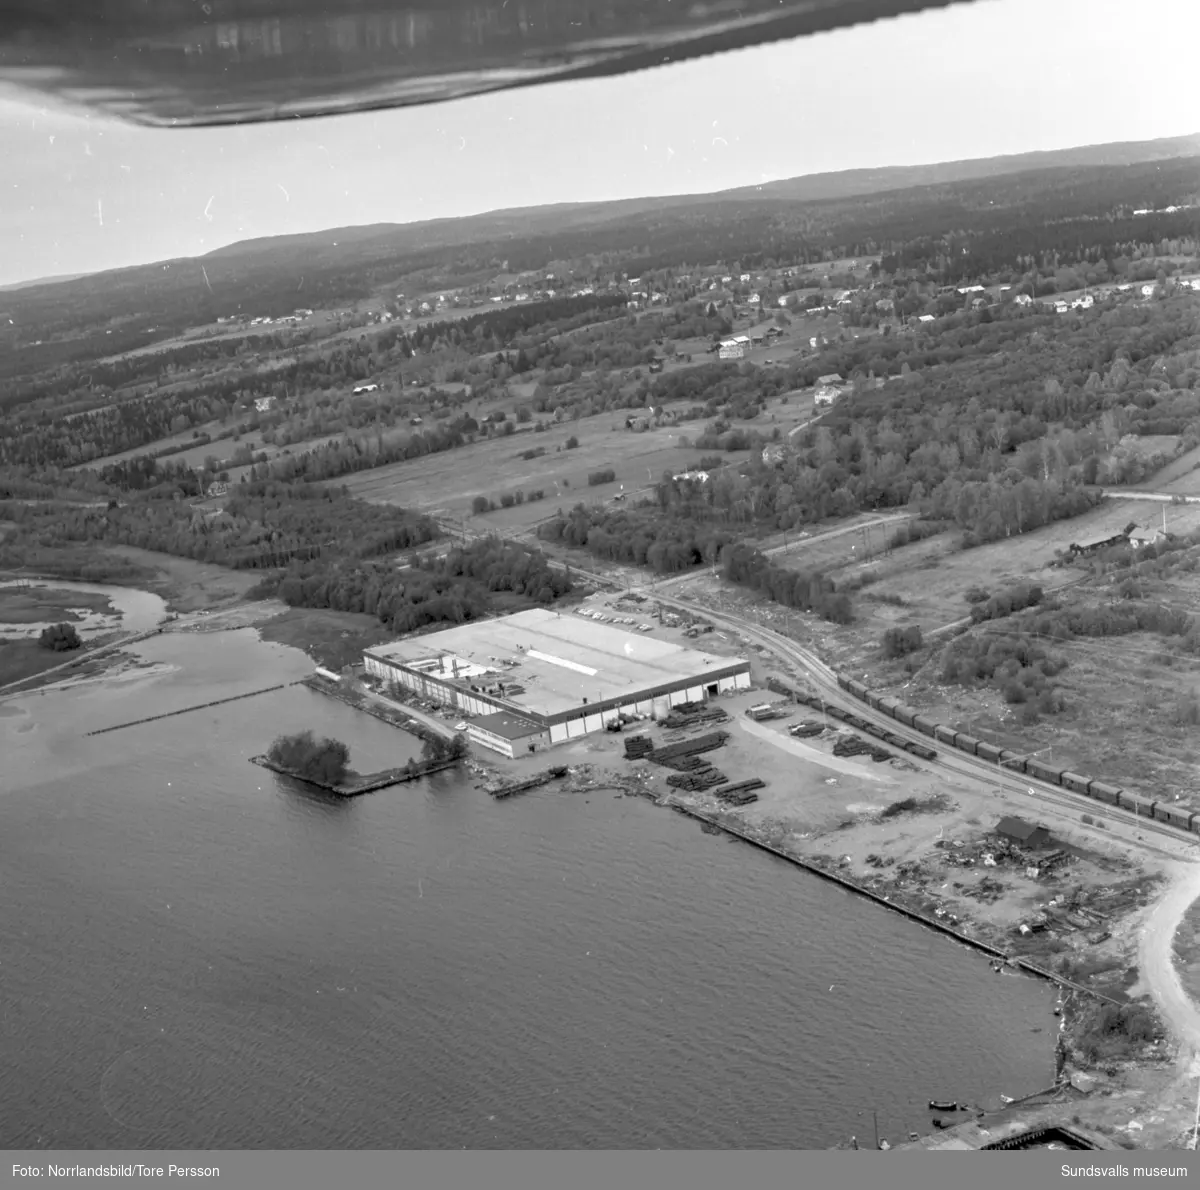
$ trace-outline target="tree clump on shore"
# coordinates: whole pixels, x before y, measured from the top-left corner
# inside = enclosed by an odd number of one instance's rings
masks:
[[[44,628],[39,637],[39,646],[52,651],[68,651],[82,647],[82,641],[73,625],[66,623],[60,623]]]
[[[466,755],[469,749],[469,744],[464,733],[459,732],[454,735],[452,739],[448,740],[438,735],[429,735],[424,737],[422,751],[422,762],[432,763],[444,760],[458,759]]]
[[[334,786],[341,784],[348,774],[349,749],[345,743],[329,738],[316,739],[310,729],[291,735],[282,735],[276,738],[268,751],[267,756],[272,763],[301,778],[325,785]]]

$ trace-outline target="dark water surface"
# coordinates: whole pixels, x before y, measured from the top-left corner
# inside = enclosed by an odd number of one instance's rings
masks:
[[[1045,984],[992,974],[984,958],[743,845],[702,833],[693,822],[637,799],[546,790],[496,803],[456,772],[341,803],[317,796],[246,762],[281,731],[310,727],[345,740],[360,771],[401,763],[417,749],[407,735],[300,687],[85,740],[84,731],[303,676],[311,667],[304,655],[244,632],[156,638],[139,647],[144,658],[181,667],[164,675],[0,703],[0,1140],[6,1147],[622,1148],[823,1147],[853,1134],[870,1138],[872,1108],[893,1143],[910,1129],[928,1130],[927,1099],[1027,1094],[1053,1082],[1053,994]]]

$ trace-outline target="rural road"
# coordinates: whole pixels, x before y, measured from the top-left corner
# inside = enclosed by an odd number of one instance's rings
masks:
[[[1200,895],[1200,865],[1192,864],[1178,871],[1168,892],[1153,908],[1141,935],[1139,946],[1139,969],[1142,980],[1149,989],[1163,1016],[1187,1052],[1180,1056],[1189,1061],[1200,1055],[1200,1009],[1183,987],[1174,959],[1174,939],[1184,916]]]

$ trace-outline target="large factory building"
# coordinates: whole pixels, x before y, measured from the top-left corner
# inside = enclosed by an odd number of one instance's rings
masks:
[[[370,648],[363,653],[367,673],[441,703],[451,704],[474,719],[467,731],[473,741],[509,756],[599,731],[622,712],[661,718],[679,703],[701,701],[724,691],[750,687],[750,665],[747,660],[711,655],[576,616],[537,609]]]

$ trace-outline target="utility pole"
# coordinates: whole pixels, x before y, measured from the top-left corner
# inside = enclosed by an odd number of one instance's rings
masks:
[[[879,1139],[877,1115],[877,1111],[873,1111],[873,1123],[874,1129],[875,1149],[879,1150]]]

